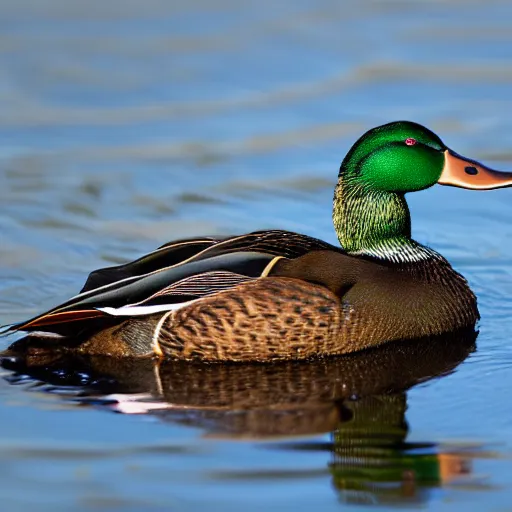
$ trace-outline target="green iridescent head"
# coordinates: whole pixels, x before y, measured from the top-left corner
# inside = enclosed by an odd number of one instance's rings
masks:
[[[409,211],[404,197],[405,193],[426,189],[437,183],[472,189],[484,190],[512,186],[512,173],[498,172],[470,159],[464,158],[446,147],[435,133],[416,123],[405,121],[397,121],[373,129],[364,134],[351,148],[341,165],[334,198],[333,219],[337,234],[343,248],[352,253],[364,254],[396,261],[412,261],[431,255],[424,247],[411,240],[411,228]]]
[[[444,167],[446,147],[437,135],[421,125],[405,121],[397,121],[373,129],[364,134],[354,145],[345,158],[341,166],[340,173],[347,179],[353,179],[359,181],[362,186],[388,192],[403,193],[421,190],[429,187],[438,182]]]

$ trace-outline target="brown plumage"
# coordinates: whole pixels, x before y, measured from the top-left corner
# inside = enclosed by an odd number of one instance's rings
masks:
[[[231,247],[229,239],[210,244],[207,250],[181,264],[174,262],[170,272],[180,271],[178,279],[152,293],[146,292],[146,299],[132,301],[137,305],[154,305],[161,301],[178,301],[180,308],[142,316],[116,317],[95,309],[84,309],[83,301],[72,302],[70,308],[58,309],[21,325],[19,329],[46,329],[66,336],[51,344],[36,335],[12,346],[13,350],[57,350],[87,354],[121,356],[154,356],[188,360],[225,361],[272,361],[344,354],[386,342],[439,334],[474,325],[478,317],[475,298],[464,279],[441,257],[409,264],[392,265],[345,254],[340,250],[311,238],[294,234],[286,241],[288,232],[274,231],[234,238]],[[203,266],[206,272],[189,275],[181,269],[195,263]],[[232,271],[216,269],[216,258],[223,258],[222,251],[237,258],[220,261],[224,268],[231,266]],[[105,275],[116,276],[116,269],[108,269]],[[293,257],[276,258],[281,252]],[[122,272],[128,273],[130,269],[125,265]],[[261,247],[267,253],[257,253]]]
[[[411,265],[391,266],[350,256],[338,251],[316,250],[294,259],[271,259],[272,267],[265,265],[268,277],[249,277],[227,272],[209,275],[208,284],[214,275],[222,277],[212,292],[210,284],[204,291],[205,274],[187,278],[168,288],[170,295],[178,290],[192,300],[177,310],[130,318],[104,316],[93,326],[57,345],[63,350],[98,355],[171,357],[176,359],[218,361],[272,361],[288,359],[302,359],[348,353],[386,342],[440,334],[473,325],[478,318],[475,298],[464,279],[440,257]],[[36,322],[38,327],[51,321],[51,314]]]

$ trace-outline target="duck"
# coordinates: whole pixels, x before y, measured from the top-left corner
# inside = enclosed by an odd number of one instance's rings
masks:
[[[512,186],[512,173],[497,171],[451,150],[428,128],[410,121],[395,121],[369,130],[356,141],[341,163],[333,201],[333,223],[340,246],[306,235],[283,230],[264,230],[226,238],[200,237],[172,241],[131,262],[91,272],[79,294],[60,305],[33,318],[8,327],[8,332],[22,331],[28,334],[8,347],[11,353],[46,353],[52,351],[118,357],[141,357],[210,362],[269,362],[337,356],[374,348],[387,343],[440,335],[476,326],[479,316],[476,297],[465,280],[441,254],[411,238],[411,220],[405,194],[427,189],[437,184],[480,190]]]

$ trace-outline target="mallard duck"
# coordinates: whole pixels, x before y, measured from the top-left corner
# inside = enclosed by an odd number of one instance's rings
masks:
[[[133,262],[92,272],[78,295],[49,311],[9,329],[33,333],[10,346],[10,351],[43,350],[62,350],[94,355],[150,356],[209,361],[270,361],[345,354],[391,342],[441,334],[475,325],[479,317],[475,296],[464,279],[441,255],[411,238],[411,220],[404,194],[429,188],[437,183],[472,189],[493,189],[512,185],[512,173],[497,172],[453,152],[430,130],[414,122],[400,121],[373,128],[358,139],[342,162],[334,195],[333,222],[341,247],[304,235],[277,229],[220,239],[205,237],[170,242]]]

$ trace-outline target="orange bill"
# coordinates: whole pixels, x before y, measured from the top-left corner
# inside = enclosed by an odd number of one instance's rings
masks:
[[[439,184],[459,187],[468,189],[483,190],[493,189],[512,186],[512,173],[496,171],[485,166],[473,160],[467,159],[448,149],[444,152],[445,156],[445,164],[441,176],[438,181]]]

